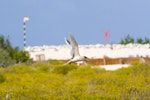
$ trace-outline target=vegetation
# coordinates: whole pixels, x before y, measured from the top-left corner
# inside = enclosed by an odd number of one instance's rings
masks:
[[[9,68],[0,68],[0,100],[149,100],[150,98],[150,67],[148,64],[135,62],[128,68],[124,68],[114,71],[107,71],[103,69],[97,68],[90,68],[90,66],[77,66],[73,64],[62,66],[63,62],[54,60],[55,61],[51,60],[50,62],[39,62],[32,64],[23,64],[7,67]]]
[[[18,47],[12,47],[8,38],[5,39],[4,36],[0,36],[0,67],[6,67],[13,64],[19,63],[26,62],[30,60],[28,52],[24,51],[20,51]]]
[[[28,53],[24,51],[20,51],[18,47],[13,48],[10,43],[8,38],[7,40],[2,36],[0,36],[0,100],[150,100],[150,65],[146,63],[140,63],[136,61],[132,63],[132,65],[127,68],[123,68],[115,71],[107,71],[103,69],[97,68],[92,68],[88,65],[89,66],[77,66],[74,64],[63,66],[64,62],[55,60],[51,60],[46,62],[24,63],[21,62],[26,62],[30,60]],[[143,44],[150,43],[150,40],[147,38],[144,40],[140,38],[136,41],[128,35],[126,38],[121,41],[121,44],[135,43],[135,42]]]
[[[149,40],[146,36],[145,39],[139,38],[136,39],[136,40],[132,37],[129,35],[127,35],[123,40],[122,38],[120,44],[127,44],[132,43],[145,44],[150,43],[150,38]]]

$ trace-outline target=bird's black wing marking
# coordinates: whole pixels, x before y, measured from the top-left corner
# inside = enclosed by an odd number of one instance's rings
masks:
[[[71,45],[70,41],[69,40],[65,38],[65,41],[67,45]]]

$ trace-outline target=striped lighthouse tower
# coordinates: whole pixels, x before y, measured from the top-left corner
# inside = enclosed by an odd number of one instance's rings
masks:
[[[28,17],[24,17],[23,20],[23,27],[24,39],[24,43],[23,41],[24,45],[24,49],[26,46],[26,22],[30,20],[29,19]]]

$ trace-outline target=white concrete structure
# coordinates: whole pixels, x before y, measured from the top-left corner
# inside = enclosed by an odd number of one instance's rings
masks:
[[[113,45],[108,44],[108,45],[97,44],[95,45],[79,45],[79,50],[81,55],[85,55],[86,56],[89,58],[103,58],[105,56],[112,58],[118,58],[123,57],[121,58],[142,56],[145,57],[150,57],[150,44],[129,44],[125,45],[117,44],[111,44]],[[55,59],[59,60],[63,60],[70,59],[71,57],[70,53],[70,49],[67,45],[53,46],[47,46],[43,45],[45,46],[40,46],[26,47],[25,50],[29,52],[31,59],[32,57],[34,61],[43,60]]]

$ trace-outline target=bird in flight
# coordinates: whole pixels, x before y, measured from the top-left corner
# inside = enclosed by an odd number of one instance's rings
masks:
[[[70,63],[74,62],[78,62],[82,61],[83,64],[86,65],[88,64],[86,63],[87,57],[85,56],[81,56],[79,52],[78,44],[75,39],[73,35],[71,33],[69,34],[70,40],[70,41],[65,38],[65,40],[66,44],[70,46],[71,48],[71,56],[72,56],[70,60],[66,63],[64,65],[70,64]]]

